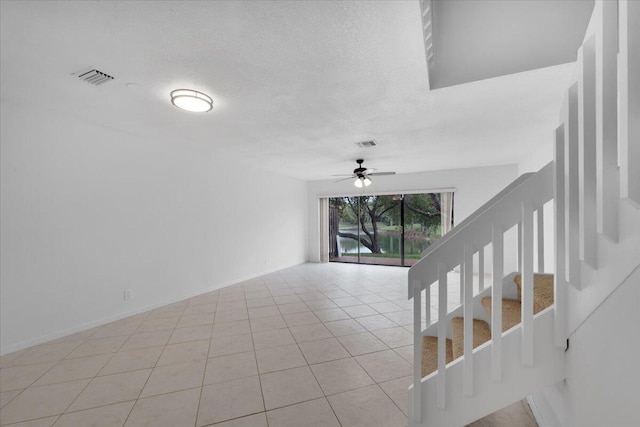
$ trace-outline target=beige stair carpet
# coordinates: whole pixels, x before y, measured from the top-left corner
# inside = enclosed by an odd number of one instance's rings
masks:
[[[460,317],[452,318],[451,328],[452,326],[452,347],[454,360],[464,355],[464,318]],[[473,348],[477,347],[491,339],[491,331],[489,325],[485,321],[477,319],[473,319]]]
[[[521,322],[521,305],[520,301],[511,299],[502,299],[502,331],[505,332]],[[485,297],[481,299],[483,306],[491,319],[492,314],[492,297]]]
[[[424,336],[422,342],[422,363],[421,361],[422,378],[437,370],[438,366],[438,337],[428,336]],[[452,339],[446,339],[446,363],[453,361],[452,343]]]
[[[554,276],[550,274],[534,274],[534,313],[536,314],[552,305],[554,301]],[[515,275],[514,281],[518,287],[518,300],[508,299],[502,299],[502,332],[507,331],[521,322],[521,275]],[[451,320],[452,339],[446,339],[446,364],[464,355],[464,320],[461,316]],[[422,339],[421,364],[422,378],[437,370],[437,347],[438,337],[426,336]],[[477,319],[473,319],[473,348],[477,347],[491,339],[491,330],[487,322]],[[481,301],[483,306],[490,317],[492,312],[492,297],[484,297]]]
[[[551,274],[534,274],[534,314],[536,314],[553,304],[554,300],[554,276]],[[518,300],[521,300],[521,291],[522,279],[520,274],[515,276],[514,281],[518,288]]]

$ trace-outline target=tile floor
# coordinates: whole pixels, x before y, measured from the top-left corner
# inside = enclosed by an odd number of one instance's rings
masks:
[[[412,305],[406,298],[407,268],[333,264],[305,264],[254,279],[4,356],[0,360],[0,425],[49,427],[75,426],[155,426],[282,427],[286,426],[405,427],[407,391],[412,371]]]

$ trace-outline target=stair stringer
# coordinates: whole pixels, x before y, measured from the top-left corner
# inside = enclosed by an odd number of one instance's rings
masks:
[[[503,350],[502,361],[503,376],[501,382],[494,382],[491,378],[491,368],[492,346],[490,341],[475,349],[473,353],[474,361],[474,396],[468,397],[463,394],[463,357],[446,366],[446,408],[442,410],[437,408],[437,371],[421,380],[422,394],[421,423],[417,423],[409,416],[409,427],[447,427],[464,426],[524,398],[537,390],[565,379],[565,350],[554,345],[552,338],[554,331],[554,305],[535,316],[534,323],[534,340],[535,344],[534,365],[530,367],[523,366],[521,362],[521,351],[522,329],[519,325],[504,333],[502,341]],[[409,389],[409,414],[413,413],[413,384]]]

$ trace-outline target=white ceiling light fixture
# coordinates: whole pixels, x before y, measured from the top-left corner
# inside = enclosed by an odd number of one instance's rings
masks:
[[[170,94],[172,104],[180,109],[191,112],[207,112],[211,110],[213,101],[211,97],[201,92],[188,89],[178,89],[172,91]]]
[[[372,182],[370,178],[366,176],[362,175],[363,176],[358,176],[354,182],[354,185],[359,188],[365,187],[370,185]]]
[[[355,178],[354,185],[359,188],[367,187],[367,186],[371,185],[372,181],[369,177],[374,175],[378,176],[383,175],[395,175],[395,172],[373,172],[377,169],[373,168],[366,168],[362,165],[364,161],[363,159],[357,159],[356,162],[359,166],[355,169],[354,169],[352,174],[348,174],[332,175],[335,176],[347,176],[347,177],[334,182],[339,182],[350,179]]]

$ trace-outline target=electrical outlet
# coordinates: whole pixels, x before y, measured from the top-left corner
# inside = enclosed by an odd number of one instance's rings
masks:
[[[129,300],[131,297],[131,290],[127,289],[128,290],[124,290],[123,295],[123,300]]]

